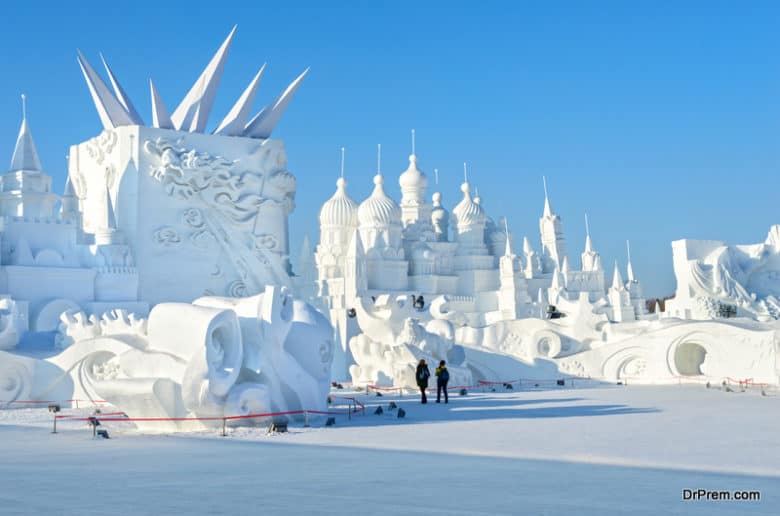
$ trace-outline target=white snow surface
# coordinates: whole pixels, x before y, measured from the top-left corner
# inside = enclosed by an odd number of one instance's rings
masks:
[[[730,514],[779,514],[780,503],[779,399],[774,392],[730,392],[693,386],[640,387],[605,386],[588,388],[475,393],[463,397],[453,394],[449,403],[421,405],[416,397],[358,396],[367,403],[366,415],[338,416],[335,427],[325,428],[323,418],[313,419],[311,429],[292,423],[289,433],[268,435],[264,428],[228,428],[228,438],[215,431],[169,435],[142,435],[130,423],[104,422],[112,439],[94,439],[83,422],[59,420],[57,435],[51,434],[51,415],[44,409],[0,410],[0,514],[217,514],[243,512],[305,514]],[[762,498],[757,502],[725,501],[681,501],[684,488],[718,490],[759,490]],[[393,400],[408,413],[402,420],[386,408]],[[63,409],[63,414],[88,414],[88,410]],[[378,404],[386,410],[382,416],[372,414]]]

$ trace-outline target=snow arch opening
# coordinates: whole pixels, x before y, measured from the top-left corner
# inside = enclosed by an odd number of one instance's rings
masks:
[[[700,344],[692,342],[684,342],[679,345],[675,351],[674,359],[675,365],[679,375],[686,376],[699,376],[703,374],[701,367],[705,360],[707,352],[705,348]]]

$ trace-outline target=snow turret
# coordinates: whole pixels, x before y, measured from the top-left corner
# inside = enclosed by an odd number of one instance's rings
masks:
[[[560,268],[564,257],[566,253],[562,224],[560,217],[552,211],[545,177],[544,182],[545,199],[543,216],[540,219],[540,231],[542,243],[542,266],[544,274],[553,272],[556,267]]]

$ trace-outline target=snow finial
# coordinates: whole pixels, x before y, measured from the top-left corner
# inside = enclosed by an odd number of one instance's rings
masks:
[[[345,160],[345,148],[342,146],[340,149],[341,156],[340,171],[340,176],[343,180],[344,176]]]
[[[381,174],[381,144],[377,144],[377,174]]]
[[[22,93],[21,95],[22,107],[22,120],[26,122],[26,94]]]
[[[412,155],[414,155],[416,154],[415,149],[415,129],[411,129],[412,148]]]
[[[631,261],[630,244],[629,240],[627,240],[626,243],[628,263],[627,269],[628,279],[629,282],[634,282],[635,280],[633,269]]]
[[[548,217],[552,215],[552,212],[549,200],[548,190],[547,185],[546,176],[543,176],[543,183],[545,199],[544,208],[544,216]]]
[[[463,163],[464,177],[464,183],[468,184],[468,177],[467,166],[466,162]]]
[[[588,214],[589,213],[585,212],[585,220],[586,236],[589,237],[590,237],[589,219]]]
[[[434,171],[435,181],[435,185],[437,185],[438,187],[439,179],[438,168],[435,168]]]

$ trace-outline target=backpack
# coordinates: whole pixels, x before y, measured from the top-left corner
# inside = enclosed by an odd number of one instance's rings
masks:
[[[445,367],[441,372],[439,376],[439,380],[443,382],[447,382],[449,380],[450,376],[448,371]]]
[[[418,367],[417,376],[417,380],[419,381],[423,381],[427,380],[430,376],[430,373],[427,367]]]

